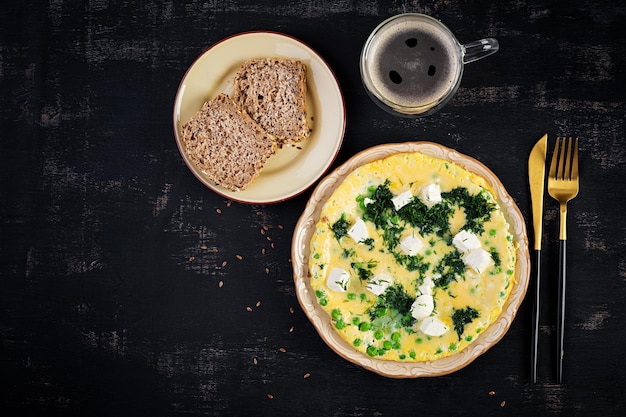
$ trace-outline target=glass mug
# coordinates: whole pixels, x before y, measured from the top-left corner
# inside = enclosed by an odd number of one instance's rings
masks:
[[[369,96],[383,109],[395,115],[407,117],[419,117],[429,115],[437,111],[453,97],[459,86],[462,76],[464,64],[472,62],[497,52],[499,48],[498,41],[490,37],[462,45],[445,25],[430,16],[416,13],[405,13],[388,18],[377,26],[370,35],[364,45],[360,59],[360,69],[362,81]]]

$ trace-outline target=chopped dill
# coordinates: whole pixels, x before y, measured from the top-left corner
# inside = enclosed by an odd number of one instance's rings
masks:
[[[459,340],[461,340],[461,337],[464,332],[465,325],[469,324],[475,319],[479,317],[479,312],[475,309],[469,306],[465,307],[467,308],[461,309],[455,309],[452,318],[454,328],[458,336]]]
[[[344,236],[347,234],[348,229],[350,225],[346,218],[346,214],[342,213],[339,219],[331,226],[330,226],[337,240],[339,240]]]

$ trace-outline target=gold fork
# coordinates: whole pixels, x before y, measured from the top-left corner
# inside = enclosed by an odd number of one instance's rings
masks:
[[[557,320],[557,382],[561,384],[564,351],[563,344],[565,305],[566,267],[566,231],[567,203],[577,195],[579,190],[578,157],[578,138],[576,138],[573,146],[571,136],[568,141],[566,138],[557,138],[551,162],[548,183],[548,193],[560,203],[559,263],[558,305]]]

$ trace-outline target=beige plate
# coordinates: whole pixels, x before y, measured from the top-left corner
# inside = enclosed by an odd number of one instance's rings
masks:
[[[282,201],[299,194],[319,179],[333,162],[342,143],[345,127],[345,109],[343,97],[335,76],[323,59],[313,49],[294,38],[280,33],[260,31],[243,33],[229,37],[213,45],[196,59],[186,73],[180,84],[175,100],[173,116],[174,129],[177,145],[185,162],[194,175],[209,188],[230,199],[248,203],[272,203]],[[258,178],[244,191],[234,192],[215,185],[189,160],[181,143],[181,128],[206,102],[220,93],[231,94],[235,73],[246,59],[265,57],[292,58],[302,60],[307,65],[307,115],[313,118],[311,135],[297,147],[284,147],[268,160]]]
[[[292,246],[292,257],[296,294],[304,311],[324,341],[337,353],[344,358],[365,368],[385,376],[397,378],[409,378],[444,375],[460,369],[471,362],[501,339],[509,328],[524,297],[528,286],[530,270],[530,264],[525,222],[515,203],[496,176],[486,167],[476,160],[443,146],[427,142],[380,145],[361,152],[339,167],[318,184],[296,226]],[[353,170],[362,165],[400,152],[418,152],[453,162],[483,177],[491,186],[509,224],[514,238],[518,245],[514,287],[498,319],[472,343],[459,353],[435,361],[410,363],[387,361],[372,358],[355,350],[339,336],[332,326],[330,318],[318,303],[309,282],[308,264],[310,253],[310,242],[324,204],[334,191]]]

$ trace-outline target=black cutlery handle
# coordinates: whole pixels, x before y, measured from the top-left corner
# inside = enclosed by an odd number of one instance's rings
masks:
[[[558,299],[557,322],[557,383],[562,383],[563,368],[564,346],[565,309],[566,272],[566,240],[560,240],[559,249],[559,264],[558,287]]]
[[[538,350],[539,328],[540,297],[541,269],[541,250],[535,250],[535,260],[534,264],[536,269],[536,278],[534,284],[534,294],[532,316],[532,334],[531,357],[531,382],[534,384],[537,380],[537,370]]]

